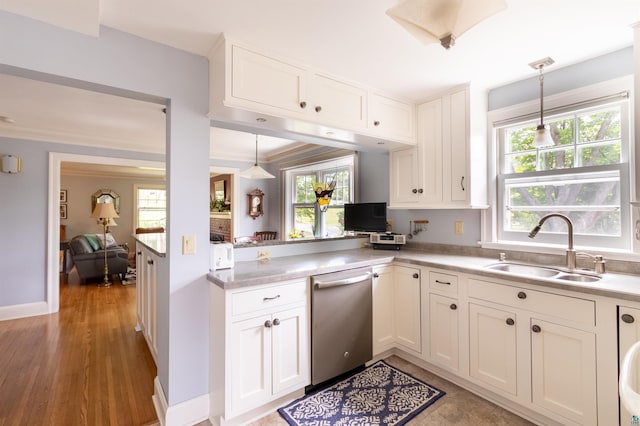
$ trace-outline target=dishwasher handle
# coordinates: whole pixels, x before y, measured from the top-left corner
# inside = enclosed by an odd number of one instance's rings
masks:
[[[352,277],[337,280],[325,281],[315,281],[314,284],[316,288],[321,289],[339,286],[349,285],[368,280],[372,277],[370,272],[366,272],[366,273]]]

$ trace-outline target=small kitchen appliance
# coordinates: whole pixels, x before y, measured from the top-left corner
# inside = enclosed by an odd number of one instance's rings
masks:
[[[399,250],[402,245],[406,244],[406,236],[403,234],[399,234],[388,232],[383,233],[370,233],[370,242],[373,246],[374,249]]]
[[[223,269],[233,268],[234,264],[233,245],[227,242],[216,242],[210,244],[210,270],[213,271]]]

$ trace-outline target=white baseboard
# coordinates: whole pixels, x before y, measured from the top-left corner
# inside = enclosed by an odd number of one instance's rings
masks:
[[[34,302],[25,304],[5,306],[0,306],[0,320],[8,320],[21,318],[40,315],[49,314],[50,312],[49,305],[45,302]]]
[[[153,401],[159,421],[162,426],[177,426],[194,425],[208,419],[209,415],[209,395],[205,394],[190,400],[170,406],[168,406],[165,395],[158,377],[154,378],[154,390]]]

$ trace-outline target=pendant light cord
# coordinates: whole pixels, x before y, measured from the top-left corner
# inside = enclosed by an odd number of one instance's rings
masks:
[[[544,125],[543,118],[543,110],[544,112],[543,105],[543,81],[544,83],[543,69],[544,65],[541,64],[539,68],[540,73],[539,77],[540,87],[540,126]]]
[[[255,161],[254,166],[258,166],[258,136],[256,133],[255,151]]]

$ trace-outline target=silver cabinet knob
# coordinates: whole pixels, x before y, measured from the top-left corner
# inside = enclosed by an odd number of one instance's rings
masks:
[[[413,276],[414,280],[415,279],[419,278],[419,274],[418,273],[414,273]]]
[[[376,126],[376,127],[380,125],[380,121],[377,120],[373,122],[374,126]]]
[[[303,102],[300,102],[299,106],[301,107],[299,108],[305,109],[307,105],[308,104],[304,101],[302,101]]]
[[[270,320],[266,320],[264,324],[264,327],[268,328],[272,327],[272,322]]]
[[[523,300],[527,298],[527,297],[526,293],[521,291],[522,292],[518,292],[517,296],[518,298]]]
[[[629,324],[634,323],[635,320],[633,316],[628,314],[623,314],[621,317],[622,321]]]
[[[451,304],[450,307],[451,310],[457,310],[457,305],[455,304]]]
[[[322,108],[321,106],[317,106],[316,105],[315,110],[317,113],[321,112]]]
[[[536,333],[540,333],[541,331],[541,327],[538,325],[533,325],[532,327],[532,331]]]
[[[510,318],[507,318],[506,323],[507,325],[512,326],[516,323],[515,322],[514,319]]]
[[[277,326],[280,325],[281,322],[280,321],[278,318],[275,318],[273,321],[273,326]]]

